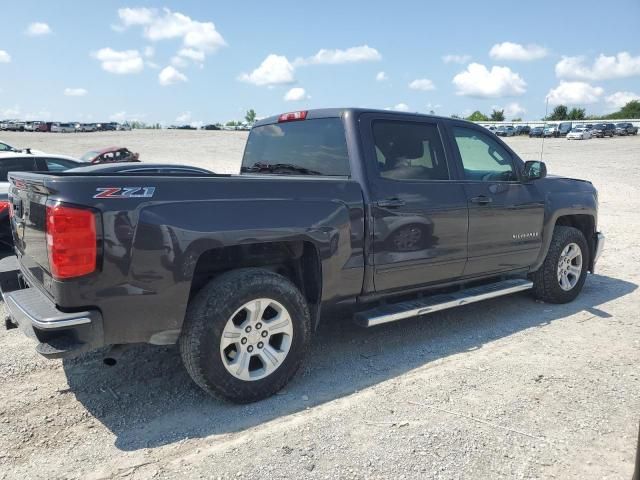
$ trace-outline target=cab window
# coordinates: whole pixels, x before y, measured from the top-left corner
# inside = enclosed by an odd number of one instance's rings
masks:
[[[465,179],[480,181],[516,181],[517,177],[512,162],[511,156],[506,149],[499,144],[496,140],[488,135],[474,129],[462,127],[454,127],[454,135],[464,169]]]

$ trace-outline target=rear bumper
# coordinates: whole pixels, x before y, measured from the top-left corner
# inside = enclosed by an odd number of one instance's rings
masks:
[[[28,336],[36,339],[38,343],[36,351],[47,358],[63,358],[76,356],[87,351],[103,346],[104,340],[102,317],[98,310],[90,309],[77,312],[65,312],[61,310],[43,293],[37,288],[28,288],[22,277],[16,257],[12,255],[0,260],[0,290],[4,301],[8,316],[6,323],[7,327],[18,326]]]

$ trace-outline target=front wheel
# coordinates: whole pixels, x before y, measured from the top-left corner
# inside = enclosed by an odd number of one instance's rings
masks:
[[[293,376],[300,366],[310,344],[311,322],[307,303],[298,289],[285,277],[262,269],[248,268],[225,273],[205,285],[190,302],[179,344],[184,365],[195,383],[209,394],[240,403],[247,403],[267,398],[281,389]]]
[[[589,261],[589,252],[586,240],[582,232],[576,228],[564,226],[557,226],[554,230],[552,240],[543,265],[531,275],[534,285],[533,292],[535,297],[549,303],[567,303],[575,299],[582,289],[586,278]]]

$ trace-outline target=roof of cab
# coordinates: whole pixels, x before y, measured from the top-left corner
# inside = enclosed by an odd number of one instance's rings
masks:
[[[411,112],[405,112],[392,110],[388,110],[365,108],[360,108],[347,107],[343,108],[334,108],[314,109],[306,110],[307,112],[306,120],[324,118],[340,117],[346,114],[352,114],[359,115],[364,113],[385,114],[393,114],[407,116],[416,116],[435,119],[451,119],[447,117]],[[277,123],[281,114],[270,116],[257,121],[254,125],[254,127]],[[285,113],[289,112],[281,112]]]

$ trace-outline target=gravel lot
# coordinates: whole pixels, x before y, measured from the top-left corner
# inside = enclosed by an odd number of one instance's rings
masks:
[[[257,404],[238,406],[210,399],[189,381],[175,348],[142,347],[129,351],[116,367],[104,367],[98,353],[71,361],[47,361],[36,355],[33,343],[16,330],[0,331],[0,479],[29,478],[442,478],[500,478],[619,479],[631,478],[640,416],[640,323],[638,319],[640,270],[640,196],[640,136],[572,142],[556,138],[545,141],[544,156],[551,173],[592,179],[600,191],[600,226],[608,241],[596,275],[590,275],[581,296],[569,305],[551,305],[535,302],[525,293],[368,330],[358,328],[345,319],[328,318],[316,336],[310,356],[302,373],[280,394]],[[117,143],[140,152],[143,161],[190,163],[223,172],[236,172],[246,132],[145,131],[84,134],[1,134],[4,142],[78,156],[90,148]],[[539,159],[540,139],[514,138],[507,141],[526,159]]]

